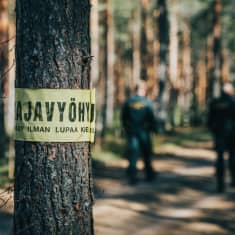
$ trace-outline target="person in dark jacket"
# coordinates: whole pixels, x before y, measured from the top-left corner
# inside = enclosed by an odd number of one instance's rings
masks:
[[[217,153],[216,167],[217,189],[219,193],[225,191],[225,171],[224,154],[227,150],[229,154],[229,169],[231,180],[231,186],[235,187],[235,102],[233,97],[234,91],[232,84],[226,83],[223,88],[221,97],[213,99],[211,103],[209,108],[208,119],[208,126],[212,133],[214,138],[215,149]]]
[[[140,153],[142,154],[145,165],[146,180],[151,181],[155,178],[155,174],[151,164],[152,154],[152,145],[150,133],[156,129],[156,124],[154,116],[153,108],[151,102],[146,98],[145,84],[143,83],[136,86],[134,95],[127,99],[122,108],[121,118],[122,124],[127,136],[129,166],[127,171],[131,184],[135,184],[137,181],[137,169],[136,165]]]

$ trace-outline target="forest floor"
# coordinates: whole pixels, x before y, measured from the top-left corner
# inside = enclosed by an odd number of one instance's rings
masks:
[[[226,193],[221,194],[217,194],[215,189],[214,168],[215,153],[212,150],[212,143],[208,134],[204,130],[200,129],[195,130],[189,129],[177,130],[176,134],[172,134],[165,137],[155,137],[154,140],[155,145],[154,150],[155,154],[153,163],[154,167],[158,173],[158,177],[154,182],[150,183],[145,182],[142,169],[143,165],[141,159],[138,164],[139,169],[139,175],[142,179],[136,186],[130,186],[127,181],[125,171],[126,173],[127,162],[125,158],[123,140],[119,138],[109,137],[104,149],[95,148],[93,153],[94,163],[95,194],[96,200],[94,207],[95,235],[127,235],[131,234],[140,235],[235,235],[235,190],[228,186]],[[12,199],[8,204],[0,210],[0,235],[8,235],[11,227],[12,219]],[[227,177],[227,184],[229,184],[229,177]]]

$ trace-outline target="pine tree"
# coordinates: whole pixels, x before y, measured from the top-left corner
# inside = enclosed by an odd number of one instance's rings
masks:
[[[74,143],[53,143],[16,141],[15,184],[15,193],[14,198],[15,202],[14,217],[14,234],[30,235],[34,234],[89,235],[93,234],[92,217],[92,184],[91,167],[90,144],[86,142]],[[17,27],[16,50],[16,88],[78,88],[82,89],[89,88],[90,54],[89,17],[90,5],[88,0],[39,0],[35,1],[23,0],[16,0],[16,23]]]

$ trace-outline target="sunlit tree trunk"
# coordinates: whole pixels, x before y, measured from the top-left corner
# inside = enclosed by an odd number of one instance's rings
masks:
[[[172,83],[174,83],[177,81],[178,77],[178,49],[179,45],[178,30],[179,32],[178,26],[179,22],[178,21],[177,12],[178,14],[177,5],[177,1],[175,0],[172,3],[172,10],[170,13],[170,36],[169,55],[169,75]]]
[[[0,157],[5,157],[6,153],[6,147],[7,139],[5,127],[4,117],[6,112],[5,111],[6,99],[8,95],[8,75],[7,71],[8,61],[8,41],[7,43],[8,35],[8,23],[7,4],[7,0],[0,0],[0,134],[0,144],[1,148]]]
[[[104,137],[106,133],[107,128],[111,126],[113,122],[114,110],[114,70],[115,56],[114,37],[113,16],[113,12],[112,1],[110,0],[106,0],[105,19],[105,47],[104,72],[105,79],[104,92],[103,118],[102,135]]]
[[[5,119],[5,124],[6,130],[8,137],[8,149],[9,165],[9,169],[8,174],[9,178],[13,178],[14,176],[14,158],[15,154],[14,141],[14,130],[15,124],[14,120],[15,98],[15,33],[16,35],[15,28],[15,17],[14,13],[15,7],[15,2],[12,2],[8,9],[9,21],[8,33],[10,39],[8,45],[8,64],[9,68],[8,79],[8,93],[7,104],[5,108],[6,112]]]
[[[86,142],[74,143],[53,143],[16,141],[16,148],[14,210],[14,234],[27,235],[41,234],[74,235],[93,235],[92,216],[92,184],[91,167],[90,144]],[[46,1],[40,0],[35,1],[17,0],[16,9],[17,36],[16,41],[16,88],[72,88],[89,89],[90,83],[89,75],[90,69],[90,47],[89,20],[90,4],[88,0],[75,1],[71,0],[50,0]]]
[[[177,0],[172,1],[172,9],[170,13],[170,35],[169,56],[169,77],[171,82],[169,83],[171,84],[169,93],[173,92],[175,94],[170,96],[169,104],[170,108],[169,113],[169,118],[171,121],[171,125],[174,129],[175,123],[175,111],[177,107],[177,106],[181,100],[178,98],[182,98],[181,97],[177,97],[179,92],[180,86],[179,76],[178,63],[179,58],[178,53],[179,42],[178,33],[178,29],[177,4]]]
[[[94,87],[96,87],[97,84],[99,79],[99,0],[91,0],[91,13],[90,22],[91,42],[91,54],[93,58],[92,57],[91,76],[91,82]]]

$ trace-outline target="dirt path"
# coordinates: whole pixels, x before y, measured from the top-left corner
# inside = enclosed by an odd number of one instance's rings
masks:
[[[97,199],[94,209],[96,235],[128,235],[132,234],[139,235],[235,235],[235,190],[228,187],[225,194],[220,195],[215,193],[215,183],[213,177],[213,171],[214,153],[209,149],[211,143],[200,142],[196,144],[182,147],[170,146],[155,157],[154,165],[159,173],[157,180],[153,183],[149,184],[141,182],[136,186],[128,186],[125,179],[125,171],[126,161],[113,162],[112,165],[107,165],[105,170],[100,171],[98,168],[96,171]]]
[[[154,166],[157,170],[159,174],[155,182],[149,183],[142,181],[137,186],[129,186],[126,181],[125,174],[125,170],[127,163],[124,159],[110,162],[105,165],[99,164],[95,164],[94,174],[95,176],[95,187],[96,203],[94,207],[95,235],[205,235],[235,235],[235,190],[228,187],[227,192],[221,195],[215,193],[215,183],[213,177],[213,170],[214,154],[210,149],[212,143],[204,142],[196,142],[188,145],[169,145],[162,149],[156,149],[157,153],[154,160]],[[0,214],[0,235],[7,235],[10,233],[12,218],[12,207],[8,205],[9,208],[1,209]],[[141,161],[138,167],[142,168]],[[140,172],[140,177],[143,177],[142,172]]]

